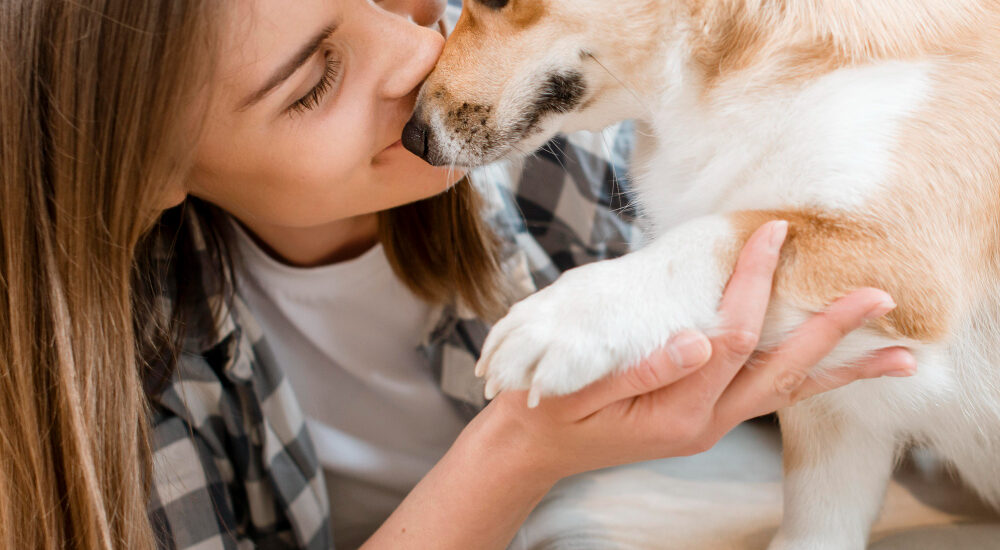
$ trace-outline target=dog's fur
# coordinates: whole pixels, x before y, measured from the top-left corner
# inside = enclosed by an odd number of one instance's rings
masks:
[[[879,348],[902,345],[914,350],[920,370],[914,378],[866,380],[813,398],[781,412],[785,449],[785,517],[772,549],[863,549],[899,449],[913,440],[935,447],[988,502],[1000,505],[1000,212],[1000,7],[993,0],[468,0],[438,67],[423,87],[414,121],[427,127],[425,157],[432,162],[475,165],[535,149],[558,131],[595,129],[627,117],[637,119],[640,141],[634,162],[635,191],[655,239],[627,257],[572,270],[554,285],[517,305],[492,331],[483,357],[489,376],[504,388],[536,388],[546,395],[571,392],[650,353],[683,328],[717,329],[716,308],[740,248],[753,230],[771,219],[791,221],[761,346],[775,345],[808,316],[858,286],[885,288],[900,305],[892,314],[848,336],[815,372],[848,363]]]

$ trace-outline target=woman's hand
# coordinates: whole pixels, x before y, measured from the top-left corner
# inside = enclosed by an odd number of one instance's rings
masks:
[[[725,330],[710,340],[696,332],[677,335],[668,347],[624,374],[594,383],[573,395],[544,399],[537,408],[529,409],[525,392],[501,394],[466,428],[452,447],[363,548],[503,549],[546,492],[559,479],[586,470],[649,459],[692,454],[706,450],[740,422],[858,379],[890,375],[906,376],[915,372],[915,359],[904,349],[886,349],[859,364],[831,372],[820,381],[807,377],[810,371],[845,335],[895,307],[889,295],[875,289],[860,290],[834,303],[825,313],[814,316],[780,346],[745,366],[756,345],[769,299],[773,275],[788,226],[777,221],[757,231],[745,247],[721,304]]]
[[[759,229],[746,244],[720,306],[724,327],[713,339],[692,331],[676,336],[668,347],[625,373],[596,383],[570,396],[544,399],[537,408],[528,409],[524,392],[508,392],[497,397],[469,428],[497,446],[496,452],[506,456],[505,460],[524,465],[527,475],[545,484],[582,471],[648,459],[695,454],[707,450],[739,423],[860,379],[887,375],[907,376],[916,372],[915,360],[909,352],[900,348],[885,349],[856,365],[841,368],[818,379],[808,377],[811,368],[824,357],[850,332],[896,307],[888,294],[876,289],[861,289],[832,304],[825,313],[815,315],[774,351],[758,355],[747,365],[757,344],[770,296],[773,275],[787,231],[786,222],[772,222]]]

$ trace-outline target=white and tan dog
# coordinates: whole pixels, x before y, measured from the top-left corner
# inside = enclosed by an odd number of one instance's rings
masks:
[[[625,257],[572,270],[555,284],[515,306],[491,333],[484,355],[494,387],[532,389],[540,395],[565,394],[641,359],[683,328],[717,329],[716,308],[740,247],[755,228],[774,218],[792,222],[760,348],[779,342],[805,318],[856,287],[872,286],[888,290],[900,307],[847,338],[815,371],[850,362],[878,348],[901,345],[913,349],[920,368],[915,378],[868,380],[808,400],[781,412],[785,446],[785,517],[772,549],[863,549],[899,450],[913,440],[934,447],[988,502],[1000,507],[1000,5],[994,0],[468,0],[439,65],[425,85],[403,142],[434,164],[476,165],[540,146],[556,132],[598,128],[622,119],[637,118],[641,139],[634,162],[635,190],[654,237],[650,245]]]

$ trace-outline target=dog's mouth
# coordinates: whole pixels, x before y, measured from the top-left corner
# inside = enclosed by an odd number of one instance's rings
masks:
[[[575,110],[583,103],[587,89],[583,74],[575,70],[548,72],[527,101],[515,99],[499,101],[494,105],[470,102],[445,101],[452,95],[443,90],[422,94],[414,114],[404,129],[402,143],[409,151],[433,165],[458,165],[470,167],[481,165],[509,156],[532,153],[518,145],[545,132],[544,124],[551,116],[569,113]],[[522,105],[512,114],[501,113],[498,108],[500,104]]]

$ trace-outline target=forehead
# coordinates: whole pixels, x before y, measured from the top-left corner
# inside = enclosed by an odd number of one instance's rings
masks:
[[[338,18],[341,3],[327,0],[239,0],[230,4],[230,16],[221,31],[221,42],[220,77],[224,80],[261,82],[279,65],[288,59],[311,37]]]

